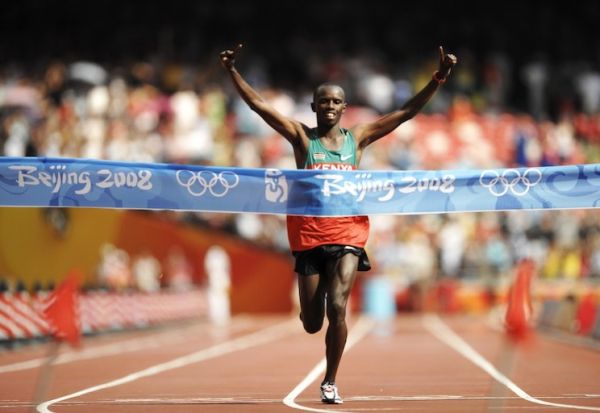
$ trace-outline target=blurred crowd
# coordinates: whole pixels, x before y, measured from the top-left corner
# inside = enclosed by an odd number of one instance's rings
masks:
[[[53,61],[26,70],[16,65],[0,67],[0,155],[66,157],[248,167],[295,168],[292,149],[239,99],[214,55],[205,64],[193,65],[139,61],[126,66],[110,66],[88,61]],[[475,65],[468,52],[463,50],[455,70],[424,111],[365,152],[361,165],[365,169],[469,169],[592,163],[600,160],[600,72],[588,64],[563,63],[553,65],[540,57],[519,69],[528,110],[517,112],[509,103],[513,78],[509,59],[498,52],[482,65]],[[377,273],[401,276],[399,284],[438,276],[493,279],[508,273],[518,258],[533,257],[538,262],[541,276],[550,279],[600,278],[600,215],[592,210],[404,216],[373,216],[369,250]],[[402,104],[429,81],[438,61],[435,49],[429,57],[405,62],[401,68],[385,65],[376,55],[334,56],[329,60],[307,57],[311,74],[306,81],[286,88],[272,81],[272,74],[265,62],[256,57],[241,55],[239,67],[251,84],[282,113],[314,127],[315,121],[310,106],[313,85],[326,80],[339,83],[345,88],[350,105],[343,121],[346,126],[372,120]],[[268,215],[160,212],[175,219],[232,232],[276,251],[288,249],[284,217]],[[157,286],[150,276],[145,285],[150,291]],[[568,73],[569,82],[557,82]]]
[[[193,287],[193,269],[191,264],[182,249],[176,246],[170,248],[163,264],[150,251],[146,250],[132,256],[127,251],[107,242],[100,248],[100,257],[95,274],[95,281],[93,277],[86,287],[93,288],[103,288],[113,291],[121,291],[135,290],[147,293],[153,293],[163,289],[180,292],[188,290]]]

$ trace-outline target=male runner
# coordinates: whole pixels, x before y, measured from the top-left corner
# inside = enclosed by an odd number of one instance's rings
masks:
[[[301,310],[300,317],[306,332],[317,333],[323,325],[325,312],[329,323],[326,334],[326,371],[321,386],[321,399],[323,403],[342,404],[335,381],[338,368],[347,339],[346,306],[357,272],[369,270],[370,266],[364,247],[368,238],[369,222],[367,216],[335,217],[317,217],[287,216],[288,236],[292,252],[296,259],[295,270],[298,275],[298,281]],[[340,128],[340,120],[347,106],[344,90],[336,84],[322,84],[315,89],[311,106],[316,115],[317,127],[311,128],[278,112],[269,104],[249,85],[235,68],[236,53],[243,45],[238,45],[235,50],[222,51],[220,55],[222,65],[228,72],[239,94],[254,112],[292,144],[297,167],[301,169],[357,169],[364,149],[369,145],[388,134],[401,124],[416,115],[445,81],[457,60],[453,54],[445,54],[443,48],[439,46],[439,65],[430,82],[399,109],[383,116],[371,123],[357,125],[349,129]]]

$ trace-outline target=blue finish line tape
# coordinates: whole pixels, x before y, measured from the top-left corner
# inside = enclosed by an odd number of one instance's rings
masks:
[[[336,216],[390,214],[409,214],[541,209],[597,208],[600,203],[600,164],[592,164],[550,167],[473,170],[401,171],[371,171],[250,169],[227,167],[211,167],[184,165],[134,163],[62,158],[7,158],[0,158],[0,206],[43,207],[77,207],[201,211],[319,216]]]

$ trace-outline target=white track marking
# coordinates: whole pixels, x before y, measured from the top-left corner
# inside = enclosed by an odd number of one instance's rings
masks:
[[[522,398],[515,396],[490,396],[440,395],[411,395],[407,396],[357,396],[344,398],[345,401],[425,401],[435,401],[458,400],[518,400]],[[573,399],[577,400],[598,398],[591,395],[560,395],[558,396],[543,396],[544,399]]]
[[[87,410],[91,410],[93,405],[132,405],[137,406],[150,405],[154,406],[187,405],[210,405],[269,404],[276,404],[281,403],[281,398],[257,398],[240,396],[238,397],[201,397],[179,398],[137,398],[115,399],[100,399],[93,401],[74,401],[61,403],[61,406],[87,406]],[[369,395],[363,396],[344,397],[344,402],[366,402],[375,401],[379,402],[402,401],[461,401],[521,400],[519,396],[475,396],[453,395],[410,395],[394,396]],[[35,403],[16,400],[0,400],[0,413],[4,408],[13,409],[17,407],[36,407]],[[575,395],[543,396],[542,399],[572,399],[577,400],[596,399],[600,396],[591,394]],[[383,408],[353,408],[352,411],[365,410],[387,410]],[[331,410],[327,413],[336,412],[340,410]]]
[[[187,337],[180,335],[174,336],[172,332],[163,332],[146,337],[129,339],[128,340],[82,349],[84,350],[74,350],[60,354],[51,365],[57,365],[115,355],[119,355],[126,352],[133,352],[145,349],[157,347],[182,341]],[[46,361],[46,356],[0,366],[0,374],[41,367]],[[246,328],[248,323],[245,321],[236,327]],[[229,325],[228,332],[239,330],[239,328],[232,329]],[[191,329],[189,326],[185,329]]]
[[[292,332],[298,331],[297,320],[293,319],[235,339],[183,356],[147,368],[127,375],[117,379],[94,386],[63,396],[42,403],[37,406],[37,411],[41,413],[49,413],[53,411],[49,409],[51,405],[87,394],[114,387],[135,381],[139,379],[169,371],[237,351],[243,350],[270,342],[279,339]]]
[[[160,338],[149,337],[140,339],[133,339],[122,342],[113,343],[85,349],[80,351],[73,351],[60,354],[52,364],[55,365],[64,364],[76,361],[98,358],[117,354],[121,354],[125,352],[132,352],[164,345],[168,342],[179,341],[182,340],[168,340],[162,337]],[[46,356],[37,358],[0,366],[0,373],[6,373],[41,367],[46,362]]]
[[[487,360],[482,356],[443,322],[438,316],[432,315],[425,315],[422,320],[424,327],[434,336],[483,370],[496,380],[521,398],[530,402],[547,406],[581,410],[600,411],[600,407],[594,407],[556,403],[550,402],[533,397],[519,387],[507,377],[499,371]]]
[[[324,372],[326,367],[326,360],[324,357],[308,374],[283,400],[283,403],[289,407],[296,409],[313,412],[322,413],[329,413],[333,410],[311,408],[300,405],[295,402],[296,397],[300,394]],[[357,322],[350,332],[345,348],[345,352],[351,348],[365,336],[369,333],[375,324],[373,320],[363,316]],[[342,410],[334,409],[338,413],[343,413]]]

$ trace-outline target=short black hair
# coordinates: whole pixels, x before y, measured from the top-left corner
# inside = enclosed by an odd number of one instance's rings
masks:
[[[323,89],[328,88],[335,88],[340,90],[342,94],[344,100],[345,102],[345,92],[343,88],[340,85],[332,83],[322,83],[315,88],[313,94],[313,101],[316,102],[317,98],[317,96]]]

